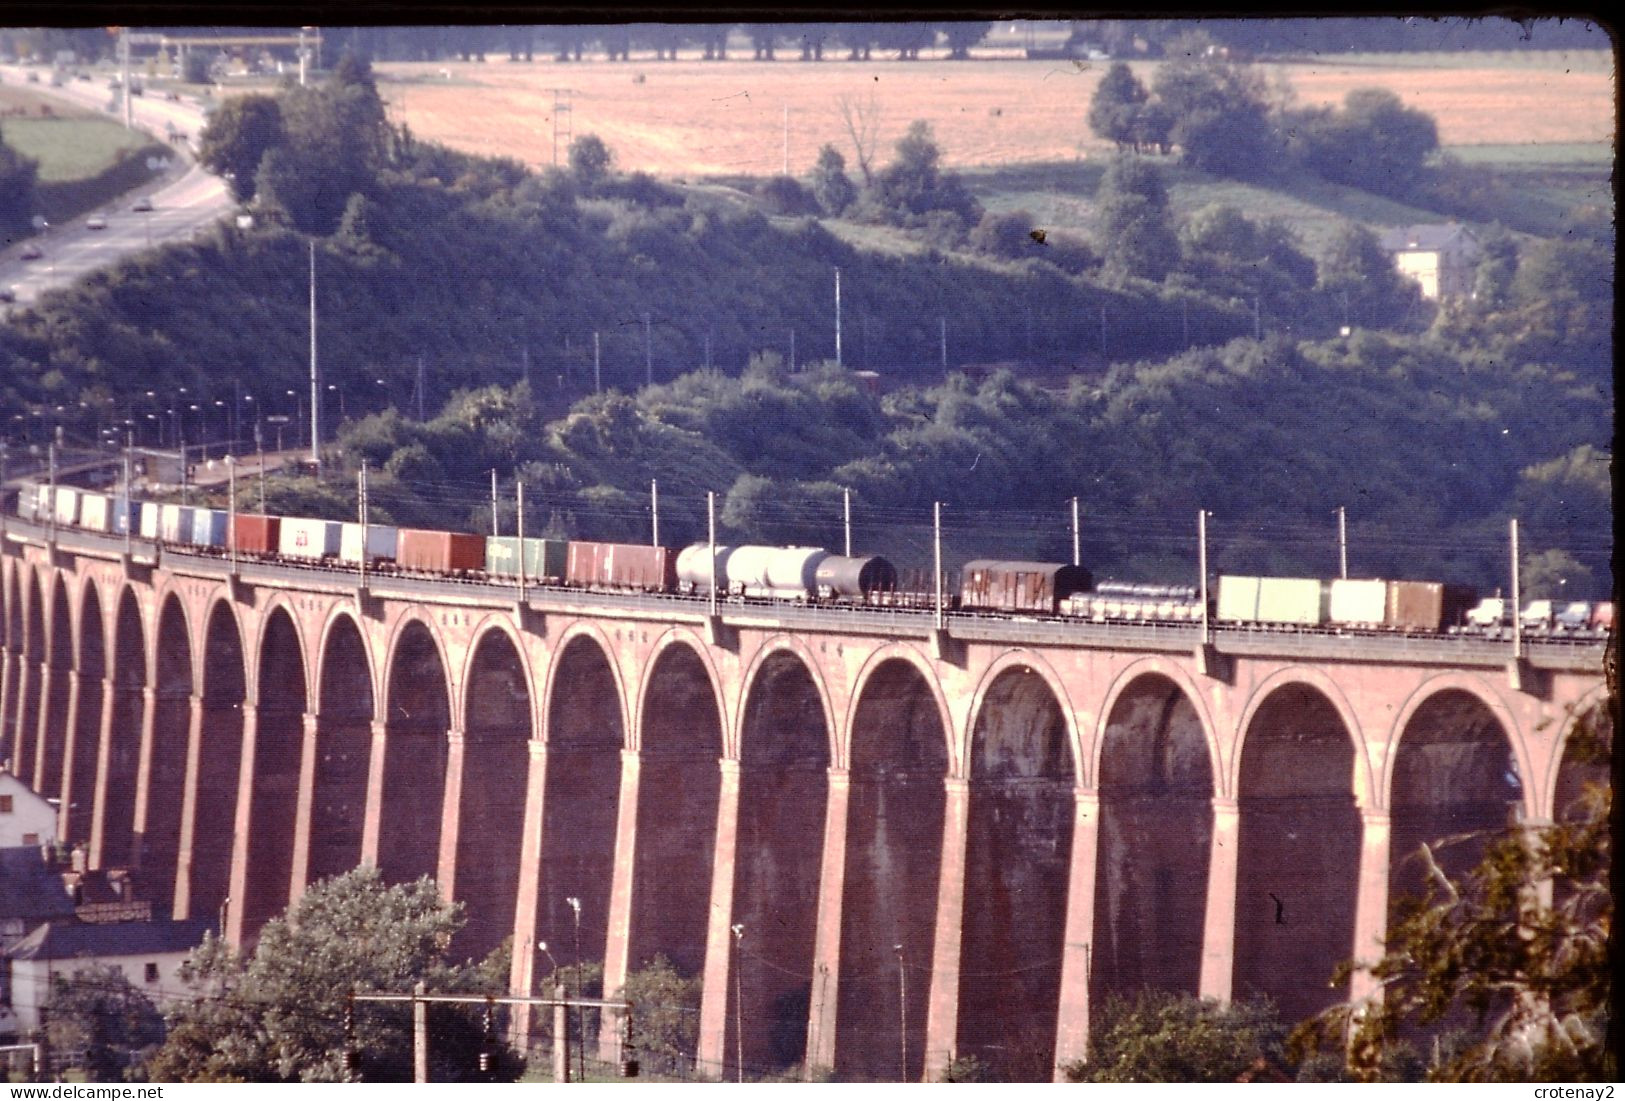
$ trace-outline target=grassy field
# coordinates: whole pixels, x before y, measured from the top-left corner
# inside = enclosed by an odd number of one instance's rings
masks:
[[[0,131],[7,144],[40,163],[39,180],[46,182],[83,179],[98,174],[115,162],[121,152],[144,145],[147,139],[89,111],[44,97],[26,86],[0,85]]]
[[[949,164],[963,169],[1088,160],[1108,154],[1110,146],[1089,134],[1085,114],[1105,63],[998,60],[845,63],[653,61],[513,64],[501,59],[486,63],[388,64],[378,66],[392,115],[420,135],[474,153],[512,157],[538,167],[553,163],[554,99],[569,105],[564,132],[599,134],[615,153],[619,167],[675,178],[725,174],[804,174],[823,143],[832,142],[854,161],[841,105],[863,106],[872,114],[876,159],[886,161],[892,144],[915,118],[930,121]],[[1334,104],[1355,87],[1385,86],[1438,119],[1442,143],[1451,148],[1610,144],[1614,135],[1613,74],[1609,54],[1579,53],[1423,55],[1385,58],[1342,57],[1265,66],[1273,82],[1286,81],[1297,104]],[[1153,79],[1158,62],[1137,62],[1133,66],[1143,80]]]

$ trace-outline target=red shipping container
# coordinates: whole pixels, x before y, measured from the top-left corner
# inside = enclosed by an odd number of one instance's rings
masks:
[[[231,536],[233,545],[241,552],[261,554],[273,554],[278,552],[280,533],[280,517],[250,514],[238,514],[233,517]]]
[[[485,536],[460,533],[403,529],[399,533],[397,548],[397,562],[403,568],[443,572],[466,571],[483,571],[485,564]]]
[[[569,545],[566,566],[566,583],[574,586],[597,588],[619,588],[656,592],[674,592],[677,582],[676,567],[677,553],[667,548],[639,545],[572,541]]]

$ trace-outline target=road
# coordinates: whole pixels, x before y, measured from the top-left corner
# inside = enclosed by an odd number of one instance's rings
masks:
[[[177,147],[174,157],[184,163],[171,169],[162,184],[121,197],[115,204],[98,212],[107,220],[106,230],[87,229],[88,214],[62,226],[53,226],[32,241],[45,253],[39,260],[23,261],[19,244],[0,254],[0,287],[13,287],[17,304],[30,304],[46,289],[68,285],[89,272],[153,245],[185,240],[235,207],[225,182],[200,168],[175,134],[194,139],[204,124],[203,108],[194,100],[169,101],[157,95],[135,98],[132,114],[137,128]],[[51,87],[44,69],[36,69],[42,76],[41,84],[29,85],[30,90],[122,119],[122,113],[103,77]],[[24,84],[29,67],[0,64],[0,76],[7,84]],[[143,214],[130,210],[137,195],[150,196],[154,210]]]

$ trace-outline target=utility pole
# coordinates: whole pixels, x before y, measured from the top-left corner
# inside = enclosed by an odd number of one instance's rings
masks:
[[[424,357],[420,354],[417,359],[416,387],[415,392],[417,412],[417,418],[421,423],[425,418],[425,374]]]
[[[1259,299],[1255,294],[1254,305],[1255,340],[1261,339],[1261,320]]]
[[[124,460],[125,503],[126,507],[125,536],[125,553],[127,559],[133,552],[133,538],[137,520],[137,514],[133,491],[133,429],[127,433],[127,442]],[[0,484],[3,484],[3,470],[0,470]]]
[[[791,372],[794,373],[796,369],[797,354],[796,353],[796,330],[792,325],[789,331],[789,367]]]
[[[122,84],[125,128],[133,130],[133,98],[131,92],[131,56],[130,27],[120,27],[120,49],[122,64]]]
[[[652,373],[652,350],[651,327],[651,314],[646,310],[643,315],[646,370],[646,385],[651,386],[653,382]]]
[[[421,979],[414,984],[412,1006],[414,1083],[428,1083],[428,1049],[427,1002],[422,997],[426,991],[425,983]]]
[[[1512,518],[1510,522],[1512,629],[1513,635],[1513,656],[1515,660],[1521,659],[1523,651],[1521,618],[1520,565],[1518,519]]]
[[[500,537],[498,515],[498,471],[493,467],[490,472],[491,524],[491,533],[493,537]]]
[[[1207,510],[1201,509],[1198,515],[1199,553],[1199,589],[1201,609],[1201,641],[1204,646],[1210,642],[1210,620],[1208,602],[1208,583],[1206,526]]]
[[[709,614],[714,618],[717,614],[718,600],[718,588],[715,521],[715,491],[707,491],[708,539],[710,566]]]
[[[850,559],[852,555],[851,520],[851,496],[849,488],[843,488],[844,555]]]
[[[56,471],[57,467],[55,438],[48,441],[49,528],[51,541],[54,545],[56,538],[57,517],[56,500]]]
[[[1081,566],[1081,550],[1079,504],[1078,496],[1073,496],[1071,500],[1072,520],[1073,566]]]
[[[364,589],[366,585],[367,564],[369,555],[370,543],[368,488],[368,463],[364,457],[358,475],[358,518],[361,528],[360,569],[360,587]]]
[[[601,393],[601,373],[600,340],[599,331],[595,330],[593,336],[594,394]]]
[[[946,317],[942,315],[939,319],[939,344],[941,368],[945,377],[948,372],[948,361],[946,331]]]
[[[736,1065],[737,1081],[742,1083],[744,1078],[742,1011],[742,938],[745,927],[741,924],[735,924],[731,926],[734,942],[734,955],[735,999]]]
[[[906,1082],[908,1078],[907,1011],[906,970],[902,944],[898,944],[893,947],[898,960],[899,988],[899,1001],[901,1080]]]
[[[934,505],[934,531],[933,535],[934,553],[935,592],[936,609],[935,616],[937,630],[945,626],[944,591],[942,564],[941,529],[940,516],[941,504],[938,500]]]
[[[781,174],[789,177],[789,109],[786,102],[783,107],[783,152],[781,166]]]
[[[842,353],[842,314],[840,270],[837,266],[834,271],[835,317],[835,356],[838,367],[844,365]]]
[[[311,460],[315,468],[316,478],[320,482],[321,472],[320,439],[320,396],[317,327],[315,240],[308,241],[309,271],[309,318],[310,336],[309,345],[311,409]]]
[[[651,546],[660,547],[659,534],[658,507],[659,503],[658,490],[658,481],[651,479],[651,507],[652,527]]]
[[[1347,579],[1348,575],[1347,556],[1346,517],[1344,506],[1339,506],[1337,510],[1338,523],[1339,557],[1340,578]]]
[[[518,575],[519,597],[522,604],[526,601],[526,576],[524,522],[524,483],[520,480],[516,485],[517,498],[516,503],[516,514],[517,542],[519,550]]]
[[[229,549],[231,574],[235,576],[237,572],[237,549],[236,526],[237,499],[236,462],[233,456],[227,455],[226,461],[228,468],[229,487],[227,540]]]

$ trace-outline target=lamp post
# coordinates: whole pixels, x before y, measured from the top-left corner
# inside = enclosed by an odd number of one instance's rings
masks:
[[[730,927],[734,941],[735,1015],[736,1049],[736,1067],[737,1081],[742,1083],[744,1066],[743,1053],[742,1009],[742,940],[744,929],[743,924],[735,924]]]
[[[576,998],[579,1002],[582,994],[582,962],[580,944],[580,930],[581,908],[580,898],[570,897],[565,900],[572,910],[574,917],[575,978]],[[584,1009],[577,1005],[578,1080],[584,1079]]]

